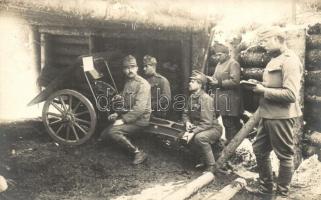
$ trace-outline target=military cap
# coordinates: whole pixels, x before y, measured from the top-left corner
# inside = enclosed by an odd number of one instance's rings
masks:
[[[153,57],[149,55],[145,55],[143,59],[143,64],[146,65],[156,65],[157,63],[157,62],[156,58]]]
[[[191,79],[199,81],[202,85],[206,84],[207,80],[205,75],[201,72],[197,70],[193,70],[192,73],[191,77],[189,78]]]
[[[126,56],[123,60],[122,65],[123,63],[123,67],[131,66],[135,65],[133,66],[137,66],[136,58],[134,56],[130,55]]]
[[[213,49],[214,53],[222,53],[229,54],[229,48],[226,46],[220,43],[216,43],[213,45]]]
[[[264,26],[266,27],[262,27],[257,30],[257,35],[259,40],[260,40],[271,37],[278,36],[279,36],[285,39],[286,36],[283,30],[278,26]]]

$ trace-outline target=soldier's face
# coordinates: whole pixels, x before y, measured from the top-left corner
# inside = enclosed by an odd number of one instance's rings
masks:
[[[225,62],[228,58],[228,54],[219,52],[214,55],[216,59],[219,63],[221,63]]]
[[[155,73],[156,69],[155,67],[151,65],[145,64],[143,69],[146,76],[147,75],[151,75]]]
[[[275,38],[277,37],[270,37],[260,40],[260,46],[261,46],[267,50],[269,52],[275,51],[279,49],[279,44],[277,39]]]
[[[136,76],[137,75],[138,67],[135,65],[129,65],[131,66],[126,66],[123,68],[123,72],[128,78],[132,78]]]
[[[198,90],[199,88],[200,90],[201,85],[197,80],[193,79],[191,79],[189,83],[189,91],[193,92]]]

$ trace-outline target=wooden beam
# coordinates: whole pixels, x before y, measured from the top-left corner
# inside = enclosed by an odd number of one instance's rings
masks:
[[[188,86],[189,78],[191,71],[191,42],[187,40],[181,40],[181,44],[182,60],[181,66],[183,82],[183,93],[187,95],[188,93]]]
[[[188,198],[198,191],[198,190],[202,188],[214,180],[214,174],[210,172],[206,172],[208,173],[205,173],[201,176],[189,183],[183,186],[177,190],[164,197],[163,200],[184,200]]]
[[[110,29],[106,28],[100,28],[102,29],[84,27],[80,28],[72,27],[74,28],[69,27],[47,26],[43,26],[38,29],[42,33],[46,33],[54,35],[64,35],[85,36],[87,37],[91,35],[98,36],[109,38],[121,38],[142,39],[146,39],[169,40],[190,40],[190,32],[177,32],[162,30],[134,30],[127,28]]]
[[[233,198],[234,195],[247,185],[246,180],[242,178],[238,178],[233,181],[233,182],[226,186],[222,189],[219,191],[214,193],[214,192],[207,196],[208,197],[203,198],[203,200],[228,200],[232,198]]]
[[[42,69],[47,65],[51,65],[51,44],[50,35],[45,33],[41,33],[40,37],[41,43],[41,69]]]
[[[241,129],[234,137],[226,147],[225,147],[221,153],[221,155],[216,162],[215,167],[217,169],[221,168],[224,164],[230,157],[230,156],[234,154],[237,147],[241,144],[245,137],[249,136],[248,135],[258,123],[260,121],[259,110],[257,110],[253,115]]]

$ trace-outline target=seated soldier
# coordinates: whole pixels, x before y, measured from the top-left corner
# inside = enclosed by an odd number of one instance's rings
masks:
[[[156,68],[157,62],[156,58],[153,57],[148,55],[145,55],[143,59],[144,71],[145,77],[146,75],[146,80],[148,81],[151,86],[151,97],[152,115],[156,117],[164,118],[165,120],[166,116],[166,112],[168,111],[171,99],[171,93],[169,81],[163,76],[156,72]]]
[[[141,133],[145,127],[149,125],[150,114],[151,112],[150,97],[150,86],[147,81],[137,74],[138,68],[135,57],[130,55],[125,57],[123,61],[123,72],[126,76],[126,80],[124,88],[121,96],[117,95],[113,98],[117,99],[121,98],[123,103],[122,108],[118,108],[116,113],[109,115],[108,119],[115,122],[111,126],[106,128],[102,133],[102,137],[109,137],[110,139],[115,141],[126,149],[131,153],[135,155],[134,159],[133,164],[139,164],[145,161],[147,157],[146,153],[140,150],[135,146],[133,145],[127,136],[136,133]]]
[[[186,132],[183,137],[183,140],[185,136],[188,144],[191,140],[201,152],[201,162],[206,165],[205,171],[209,171],[213,172],[214,168],[215,161],[211,145],[219,140],[222,134],[222,128],[219,124],[216,118],[213,103],[213,98],[208,95],[201,87],[207,82],[206,77],[204,74],[198,71],[194,70],[190,79],[189,86],[189,90],[191,94],[188,100],[187,105],[183,113],[183,121],[186,127]]]

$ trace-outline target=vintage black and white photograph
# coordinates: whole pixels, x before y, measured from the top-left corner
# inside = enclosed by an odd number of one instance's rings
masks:
[[[321,200],[321,0],[82,0],[0,0],[0,200],[266,200]]]

